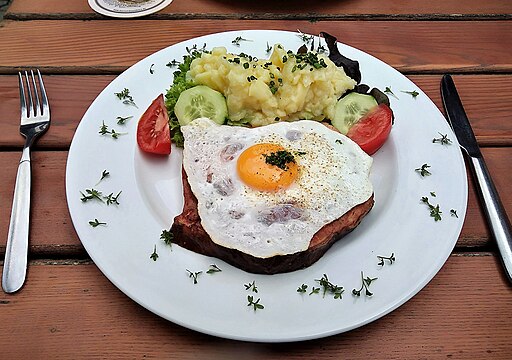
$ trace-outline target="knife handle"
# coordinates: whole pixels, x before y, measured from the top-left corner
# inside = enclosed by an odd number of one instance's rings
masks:
[[[510,222],[489,173],[483,158],[470,157],[480,194],[484,204],[484,211],[493,234],[495,238],[508,279],[512,282],[512,232]]]

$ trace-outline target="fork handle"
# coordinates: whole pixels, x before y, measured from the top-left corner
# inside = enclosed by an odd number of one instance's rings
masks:
[[[18,168],[14,193],[7,243],[4,264],[2,279],[2,287],[6,293],[11,293],[15,292],[21,288],[25,280],[27,267],[29,230],[31,179],[30,147],[26,146],[23,150],[21,159]]]

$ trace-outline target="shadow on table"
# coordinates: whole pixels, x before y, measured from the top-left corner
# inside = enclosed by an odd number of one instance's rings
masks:
[[[257,1],[223,0],[211,0],[211,2],[220,3],[227,7],[239,9],[246,11],[252,10],[257,11],[265,10],[270,12],[283,13],[287,11],[285,9],[293,8],[293,12],[315,12],[320,9],[324,10],[331,7],[339,9],[340,2],[344,2],[346,6],[357,1],[358,0],[324,0],[320,1],[310,0],[261,0]]]

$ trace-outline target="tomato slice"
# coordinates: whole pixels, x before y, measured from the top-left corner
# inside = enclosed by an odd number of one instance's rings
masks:
[[[371,109],[371,110],[366,114],[355,124],[348,131],[347,136],[359,145],[367,154],[371,155],[377,151],[384,143],[388,137],[391,131],[393,114],[391,109],[386,104],[381,104]]]
[[[140,149],[145,152],[156,154],[168,155],[171,151],[171,143],[169,121],[167,110],[165,106],[163,94],[160,94],[151,104],[141,117],[138,123],[137,132],[137,142]]]

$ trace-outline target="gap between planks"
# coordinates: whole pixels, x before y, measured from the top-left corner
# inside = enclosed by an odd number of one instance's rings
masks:
[[[307,20],[312,22],[321,21],[355,20],[376,21],[481,21],[512,20],[512,14],[439,14],[435,13],[431,14],[329,14],[307,13],[295,14],[277,13],[240,13],[236,14],[232,13],[157,13],[145,17],[141,20],[184,20],[189,19],[193,20],[202,19],[232,20]],[[4,19],[18,21],[43,20],[111,20],[111,18],[94,13],[8,13],[5,14]]]

